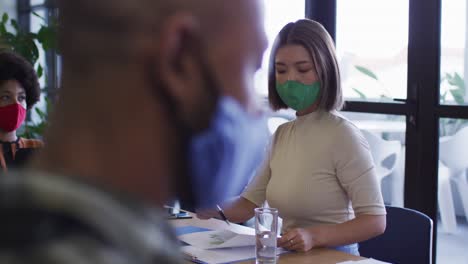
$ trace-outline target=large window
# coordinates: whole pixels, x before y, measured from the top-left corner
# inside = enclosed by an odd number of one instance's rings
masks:
[[[344,94],[347,100],[390,101],[394,98],[406,98],[407,76],[408,17],[409,0],[378,1],[372,0],[337,0],[337,32],[336,37],[337,49],[342,76]]]
[[[404,157],[404,205],[425,213],[433,219],[438,232],[434,232],[435,241],[438,263],[460,263],[467,259],[464,243],[467,234],[468,190],[467,165],[463,153],[468,136],[466,128],[468,113],[465,79],[468,74],[468,32],[467,23],[468,0],[333,0],[325,2],[318,0],[309,0],[311,17],[325,24],[335,37],[343,78],[344,93],[347,99],[346,114],[359,126],[367,130],[377,129],[382,138],[390,141],[399,140],[404,151],[400,157]],[[401,128],[403,135],[396,133]]]
[[[336,7],[336,42],[337,52],[341,73],[343,91],[346,100],[351,101],[380,102],[392,102],[394,98],[407,98],[407,55],[408,51],[409,7],[408,0],[375,1],[371,0],[338,0]],[[394,206],[403,206],[403,190],[405,170],[405,147],[406,119],[404,115],[368,113],[344,112],[343,114],[351,120],[371,138],[367,139],[379,146],[370,146],[373,152],[374,159],[381,158],[381,160],[375,160],[385,203]]]
[[[255,88],[257,93],[263,97],[267,95],[268,91],[268,63],[272,46],[276,36],[279,32],[287,23],[292,22],[305,17],[305,1],[299,0],[294,1],[274,0],[263,0],[265,8],[265,26],[268,42],[269,43],[268,48],[264,55],[262,67],[257,73],[255,77]]]
[[[463,263],[468,259],[468,255],[465,244],[468,233],[468,165],[466,152],[468,148],[468,122],[467,109],[468,95],[466,91],[466,79],[468,75],[468,25],[468,0],[441,0],[441,7],[440,68],[439,103],[445,107],[444,115],[439,120],[439,151],[438,174],[438,208],[440,219],[440,229],[437,241],[437,257],[438,263],[449,263],[445,260],[450,259],[450,263]]]

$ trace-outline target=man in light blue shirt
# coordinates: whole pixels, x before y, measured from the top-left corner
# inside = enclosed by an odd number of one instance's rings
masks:
[[[258,119],[251,95],[254,74],[261,64],[263,52],[266,46],[259,0],[159,0],[80,0],[76,1],[59,1],[60,19],[60,45],[63,58],[63,80],[58,103],[54,108],[44,150],[27,170],[0,179],[1,244],[0,262],[23,263],[174,263],[180,262],[176,241],[159,210],[165,202],[176,197],[193,202],[195,207],[208,206],[221,200],[231,191],[230,186],[244,180],[263,150],[263,120]]]

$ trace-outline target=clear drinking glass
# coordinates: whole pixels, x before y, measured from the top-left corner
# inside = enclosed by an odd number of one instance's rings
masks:
[[[256,243],[256,263],[276,263],[277,258],[276,253],[277,244],[278,224],[278,210],[275,208],[255,208],[255,221]]]

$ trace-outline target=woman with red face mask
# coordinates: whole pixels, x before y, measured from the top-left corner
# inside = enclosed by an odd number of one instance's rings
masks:
[[[27,110],[31,109],[39,99],[40,95],[40,90],[37,76],[31,64],[20,56],[12,52],[4,50],[0,50],[0,151],[0,173],[5,172],[13,168],[21,167],[34,151],[43,146],[42,141],[34,139],[26,139],[17,136],[16,131],[22,125],[25,120]]]

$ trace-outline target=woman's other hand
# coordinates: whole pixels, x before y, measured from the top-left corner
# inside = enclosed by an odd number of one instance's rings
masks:
[[[306,229],[302,228],[294,228],[287,231],[282,237],[277,239],[278,246],[290,250],[296,251],[303,252],[307,251],[311,249],[315,246],[317,246],[314,241],[314,236],[312,232]]]

